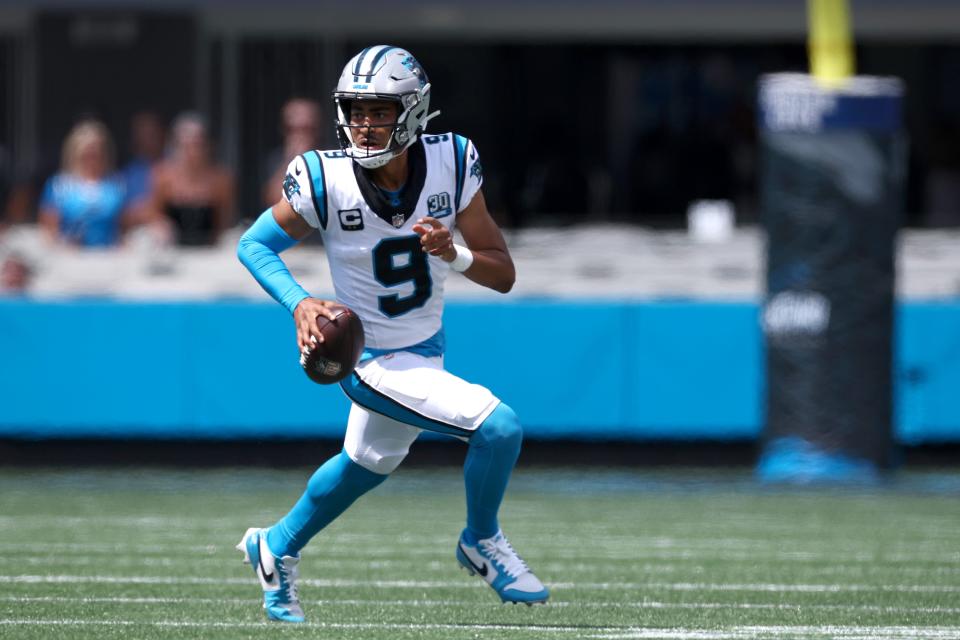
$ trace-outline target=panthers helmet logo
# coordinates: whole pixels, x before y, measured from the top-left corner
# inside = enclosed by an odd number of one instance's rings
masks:
[[[400,63],[418,78],[421,88],[427,83],[426,75],[418,61],[411,55],[407,55]]]

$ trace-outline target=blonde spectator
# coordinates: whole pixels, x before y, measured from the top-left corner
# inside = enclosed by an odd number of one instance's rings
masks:
[[[235,180],[229,169],[216,163],[213,157],[207,127],[203,118],[195,113],[185,113],[177,117],[171,128],[172,145],[168,158],[155,167],[151,203],[152,215],[167,224],[177,244],[185,246],[202,246],[215,244],[221,234],[233,220]]]
[[[74,126],[65,139],[62,149],[61,170],[47,181],[40,201],[38,222],[50,239],[84,247],[104,247],[117,245],[123,231],[139,221],[129,210],[124,182],[114,172],[114,151],[113,142],[108,130],[100,121],[86,120]]]

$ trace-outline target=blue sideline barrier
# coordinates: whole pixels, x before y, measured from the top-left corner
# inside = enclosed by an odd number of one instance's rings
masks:
[[[286,312],[276,304],[235,302],[161,304],[87,301],[55,303],[0,300],[0,437],[162,437],[166,438],[341,437],[349,404],[338,387],[315,386],[300,371],[292,323]],[[759,436],[763,417],[763,355],[756,304],[666,301],[601,303],[521,300],[501,303],[449,303],[447,309],[448,369],[472,381],[486,385],[517,410],[529,438],[637,439],[750,439]],[[898,440],[911,444],[960,440],[960,302],[913,303],[900,306],[896,416]]]

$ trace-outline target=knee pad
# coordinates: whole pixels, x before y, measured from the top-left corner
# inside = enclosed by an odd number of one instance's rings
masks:
[[[388,475],[397,468],[409,452],[410,441],[405,439],[382,438],[372,441],[364,441],[345,444],[345,450],[350,458],[358,465],[374,473]]]
[[[496,408],[484,421],[471,439],[471,444],[476,443],[480,445],[494,446],[498,444],[507,444],[518,447],[522,440],[522,428],[515,412],[506,404],[501,402]]]

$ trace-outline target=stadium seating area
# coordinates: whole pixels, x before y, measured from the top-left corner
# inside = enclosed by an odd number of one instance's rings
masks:
[[[565,228],[541,228],[510,232],[507,238],[520,276],[512,295],[525,298],[600,299],[646,299],[669,298],[742,301],[759,299],[765,288],[763,231],[755,227],[739,228],[727,241],[699,242],[683,231],[652,230],[636,226],[611,224]],[[0,253],[14,251],[26,259],[34,272],[29,294],[39,298],[100,297],[139,300],[265,299],[264,294],[235,259],[234,248],[240,229],[234,229],[214,250],[157,247],[147,236],[134,237],[121,250],[89,251],[47,247],[32,227],[16,227],[0,240]],[[910,229],[900,232],[898,251],[898,296],[902,299],[952,298],[960,294],[960,231]],[[333,293],[322,246],[308,245],[295,248],[283,256],[308,289],[320,295]],[[472,284],[464,278],[450,277],[447,290],[454,299],[495,299],[500,295]]]

